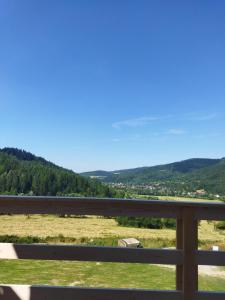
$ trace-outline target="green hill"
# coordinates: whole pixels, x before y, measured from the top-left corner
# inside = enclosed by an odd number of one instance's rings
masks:
[[[110,183],[123,183],[129,185],[143,185],[147,184],[160,183],[164,185],[165,189],[169,188],[171,190],[186,191],[194,191],[198,189],[204,189],[209,193],[225,195],[225,159],[214,159],[194,158],[186,160],[163,165],[159,165],[151,167],[145,167],[123,170],[118,170],[106,173],[104,177],[100,178],[102,181]],[[89,176],[95,176],[95,171],[93,172],[88,172]]]
[[[5,148],[0,150],[0,194],[22,194],[45,195],[68,195],[70,194],[75,195],[88,196],[111,197],[117,196],[115,191],[98,181],[84,177],[70,170],[65,169],[54,164],[40,157],[38,157],[28,152],[14,148]]]
[[[220,194],[225,195],[225,159],[223,158],[223,159],[219,160],[219,162],[215,164],[201,169],[194,172],[193,172],[187,176],[187,178],[191,183],[196,184],[207,191],[208,191],[214,194]]]

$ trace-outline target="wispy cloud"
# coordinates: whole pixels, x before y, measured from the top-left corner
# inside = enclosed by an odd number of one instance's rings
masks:
[[[209,121],[214,119],[219,116],[218,115],[218,114],[214,112],[212,113],[207,113],[195,112],[191,113],[177,115],[173,115],[155,116],[147,116],[128,119],[112,123],[112,127],[116,129],[121,129],[127,127],[133,128],[138,127],[142,127],[156,121],[163,121],[168,120],[168,121],[172,119],[174,121],[194,121],[198,122],[205,121]],[[177,135],[180,134],[184,134],[183,130],[171,129],[170,135],[171,134]]]
[[[185,130],[178,128],[171,128],[173,129],[169,129],[166,133],[166,134],[171,135],[183,135],[187,133]]]
[[[193,138],[200,139],[207,139],[216,138],[222,136],[224,136],[224,133],[216,132],[215,133],[201,134],[197,134],[193,135]]]
[[[123,127],[138,127],[143,126],[149,124],[149,123],[160,119],[157,117],[139,117],[141,118],[137,118],[129,119],[117,122],[114,122],[112,125],[113,128],[119,129]]]
[[[132,142],[137,142],[164,141],[169,139],[173,136],[178,138],[178,137],[183,135],[188,134],[188,131],[178,128],[173,128],[159,132],[153,132],[146,135],[142,135],[138,134],[128,136],[124,136],[121,138],[113,138],[111,141],[115,143]]]
[[[216,113],[203,114],[193,113],[191,114],[189,114],[185,115],[185,119],[191,121],[206,121],[214,119],[218,116],[217,115]]]

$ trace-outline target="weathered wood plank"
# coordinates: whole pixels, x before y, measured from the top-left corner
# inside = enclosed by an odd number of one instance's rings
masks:
[[[175,291],[165,291],[132,289],[110,289],[90,288],[68,287],[61,287],[39,286],[0,285],[0,299],[3,295],[3,300],[63,300],[61,299],[70,300],[90,300],[113,300],[117,299],[130,300],[182,300],[182,296],[181,292]]]
[[[183,250],[183,220],[181,219],[177,219],[176,224],[176,249],[180,250],[179,251]],[[183,264],[177,264],[176,267],[176,289],[178,290],[182,290],[183,288]],[[182,253],[183,255],[183,252]]]
[[[0,195],[0,213],[27,214],[68,214],[81,215],[85,214],[90,215],[117,216],[123,215],[132,216],[142,216],[165,217],[177,218],[181,216],[181,210],[185,208],[193,208],[195,211],[195,218],[199,219],[220,220],[225,220],[225,204],[217,202],[210,203],[208,202],[199,203],[187,201],[174,201],[152,200],[143,200],[98,198],[63,197],[45,197],[23,196],[10,196]]]
[[[194,219],[194,212],[193,208],[189,208],[183,211],[183,253],[184,257],[183,266],[183,286],[184,300],[195,300],[195,295],[198,290],[198,267],[196,263],[195,255],[198,248],[198,225],[197,220]]]
[[[159,216],[164,217],[172,217],[176,218],[179,214],[180,210],[175,204],[172,210],[170,206],[166,201],[162,203],[157,201],[141,200],[113,199],[83,198],[59,197],[28,197],[6,196],[0,196],[0,213],[25,214],[63,214],[86,215],[118,216],[124,215],[131,216],[151,216],[155,217]]]
[[[32,244],[30,245],[22,244],[0,243],[0,259],[26,259],[61,260],[93,261],[111,262],[136,263],[166,264],[182,264],[182,251],[178,250],[156,249],[141,249],[109,247],[98,247],[66,245],[56,245]]]
[[[202,220],[225,220],[225,204],[221,204],[218,206],[219,205],[212,206],[210,206],[214,204],[213,203],[207,207],[204,206],[200,207],[196,207],[196,212],[195,214],[197,219]]]
[[[152,290],[130,289],[110,289],[90,288],[68,287],[35,286],[23,285],[0,285],[0,299],[9,300],[59,300],[63,299],[70,300],[90,300],[88,299],[96,300],[115,300],[113,299],[134,300],[183,300],[183,294],[179,291],[162,291]],[[225,300],[225,293],[221,292],[196,292],[194,298],[196,300]]]
[[[196,254],[196,261],[198,265],[206,265],[221,266],[225,266],[225,251],[198,251]]]
[[[198,292],[196,296],[196,300],[224,300],[225,298],[225,292]]]

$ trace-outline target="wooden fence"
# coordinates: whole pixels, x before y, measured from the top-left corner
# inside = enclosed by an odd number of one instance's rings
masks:
[[[94,288],[38,286],[14,285],[0,285],[0,299],[13,300],[57,300],[62,299],[69,300],[73,299],[80,300],[110,300],[114,299],[133,300],[225,300],[225,292],[202,292],[198,290],[198,265],[208,265],[225,266],[225,251],[198,251],[198,220],[225,220],[225,204],[219,203],[199,203],[176,201],[142,200],[110,199],[84,198],[54,197],[34,197],[0,196],[0,213],[6,214],[62,214],[116,216],[141,216],[173,218],[177,220],[176,240],[177,246],[175,250],[155,249],[140,249],[109,247],[99,247],[64,245],[24,244],[14,244],[4,243],[0,245],[0,259],[20,259],[65,260],[90,261],[136,263],[161,264],[169,264],[176,265],[176,291],[129,289],[108,289]]]

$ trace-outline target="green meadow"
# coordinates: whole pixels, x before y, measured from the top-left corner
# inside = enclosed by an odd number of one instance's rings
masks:
[[[92,262],[51,261],[27,260],[0,260],[0,282],[4,284],[44,284],[53,285],[76,286],[99,287],[128,288],[159,289],[175,289],[175,273],[174,269],[155,265],[143,264],[108,263]],[[204,275],[199,277],[199,289],[204,290],[216,290],[221,291],[225,290],[225,278],[213,277]]]

